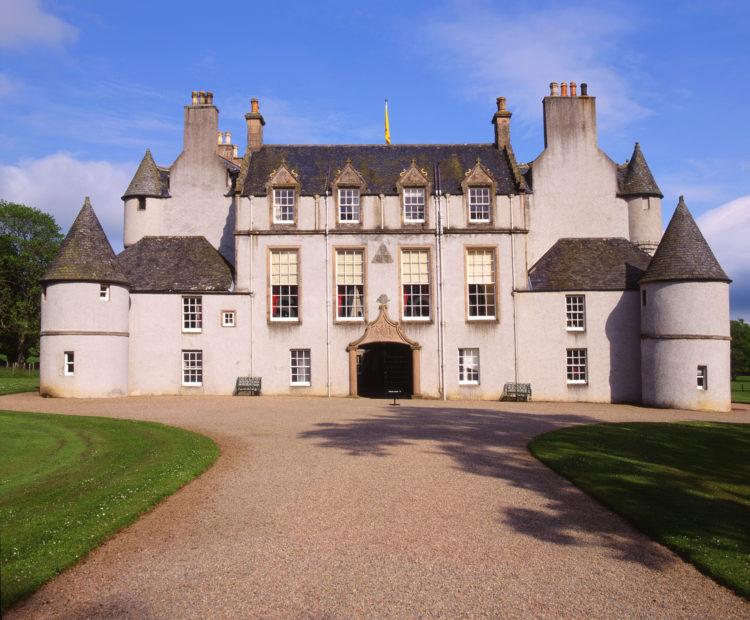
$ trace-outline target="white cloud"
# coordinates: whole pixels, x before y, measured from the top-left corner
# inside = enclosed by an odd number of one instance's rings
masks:
[[[506,95],[510,107],[523,123],[536,122],[541,112],[540,99],[549,92],[548,87],[551,81],[572,81],[589,83],[589,94],[597,97],[600,124],[611,128],[621,126],[651,113],[634,95],[640,90],[635,85],[637,78],[632,56],[625,53],[623,46],[627,35],[636,27],[632,16],[623,15],[624,6],[608,12],[591,5],[575,7],[565,6],[531,11],[509,11],[506,6],[498,8],[470,2],[459,4],[449,13],[427,21],[424,32],[428,45],[427,51],[440,67],[463,80],[468,98],[492,98],[498,95]]]
[[[742,316],[750,321],[750,195],[746,195],[721,205],[702,214],[698,219],[698,223],[721,265],[733,280],[731,287],[732,312],[734,316]]]
[[[116,252],[122,248],[123,208],[121,198],[138,164],[116,164],[105,161],[80,160],[68,153],[60,152],[40,158],[22,160],[16,165],[0,165],[0,198],[32,206],[53,215],[63,231],[67,231],[82,205],[85,196],[90,196],[95,211]]]
[[[0,47],[20,49],[35,48],[42,46],[56,47],[75,40],[78,32],[75,27],[43,9],[39,0],[0,0]]]

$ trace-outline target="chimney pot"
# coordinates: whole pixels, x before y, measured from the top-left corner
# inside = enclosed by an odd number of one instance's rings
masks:
[[[580,88],[580,95],[583,97],[589,96],[587,94],[587,83],[581,83]]]
[[[232,144],[231,139],[231,132],[229,131],[228,130],[225,134],[225,144],[229,144],[230,145]]]
[[[255,114],[259,113],[259,102],[257,98],[252,98],[251,101],[251,113]]]
[[[191,96],[191,103],[193,106],[197,105],[198,99],[198,95],[197,91],[192,91]]]
[[[238,147],[237,145],[233,145],[233,156],[235,159],[238,158]]]
[[[559,84],[556,82],[551,82],[550,85],[550,96],[554,97],[559,96]]]
[[[496,101],[497,103],[497,107],[498,111],[506,111],[506,98],[504,97],[498,97]]]
[[[571,97],[575,97],[577,96],[576,91],[576,82],[572,81],[570,83],[570,95]]]
[[[568,85],[566,82],[562,82],[561,85],[561,96],[563,97],[567,97],[568,95]]]
[[[218,136],[218,145],[222,145],[223,143],[223,133],[220,131],[217,132]]]

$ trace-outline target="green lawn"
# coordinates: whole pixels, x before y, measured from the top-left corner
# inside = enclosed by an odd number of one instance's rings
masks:
[[[180,429],[153,423],[89,417],[20,413],[0,411],[0,578],[2,582],[0,609],[32,593],[46,581],[75,562],[116,532],[209,467],[218,456],[218,448],[210,438]]]
[[[33,370],[31,374],[27,371],[21,370],[14,370],[10,368],[0,368],[0,395],[11,394],[21,392],[37,391],[39,387],[39,372]]]
[[[666,545],[710,576],[750,600],[750,425],[696,422],[692,423],[638,423],[593,425],[568,428],[541,435],[528,444],[531,452],[544,463],[656,540]]]
[[[738,376],[736,381],[732,381],[732,394],[731,398],[733,402],[750,404],[750,376],[744,375],[746,376]]]

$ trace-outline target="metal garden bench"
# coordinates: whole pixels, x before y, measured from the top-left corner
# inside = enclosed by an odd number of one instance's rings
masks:
[[[261,384],[262,380],[261,377],[237,377],[235,391],[235,395],[250,395],[255,396],[260,395],[261,389]]]
[[[530,401],[532,394],[531,384],[527,383],[505,383],[504,386],[501,400],[506,401]]]

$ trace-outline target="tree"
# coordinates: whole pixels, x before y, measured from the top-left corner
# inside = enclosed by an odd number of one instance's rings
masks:
[[[41,278],[58,252],[63,236],[59,227],[52,216],[32,207],[0,200],[0,347],[10,358],[23,363],[30,349],[38,344],[40,325]]]
[[[733,381],[740,374],[750,374],[750,325],[741,318],[730,322],[731,348],[731,374]]]

